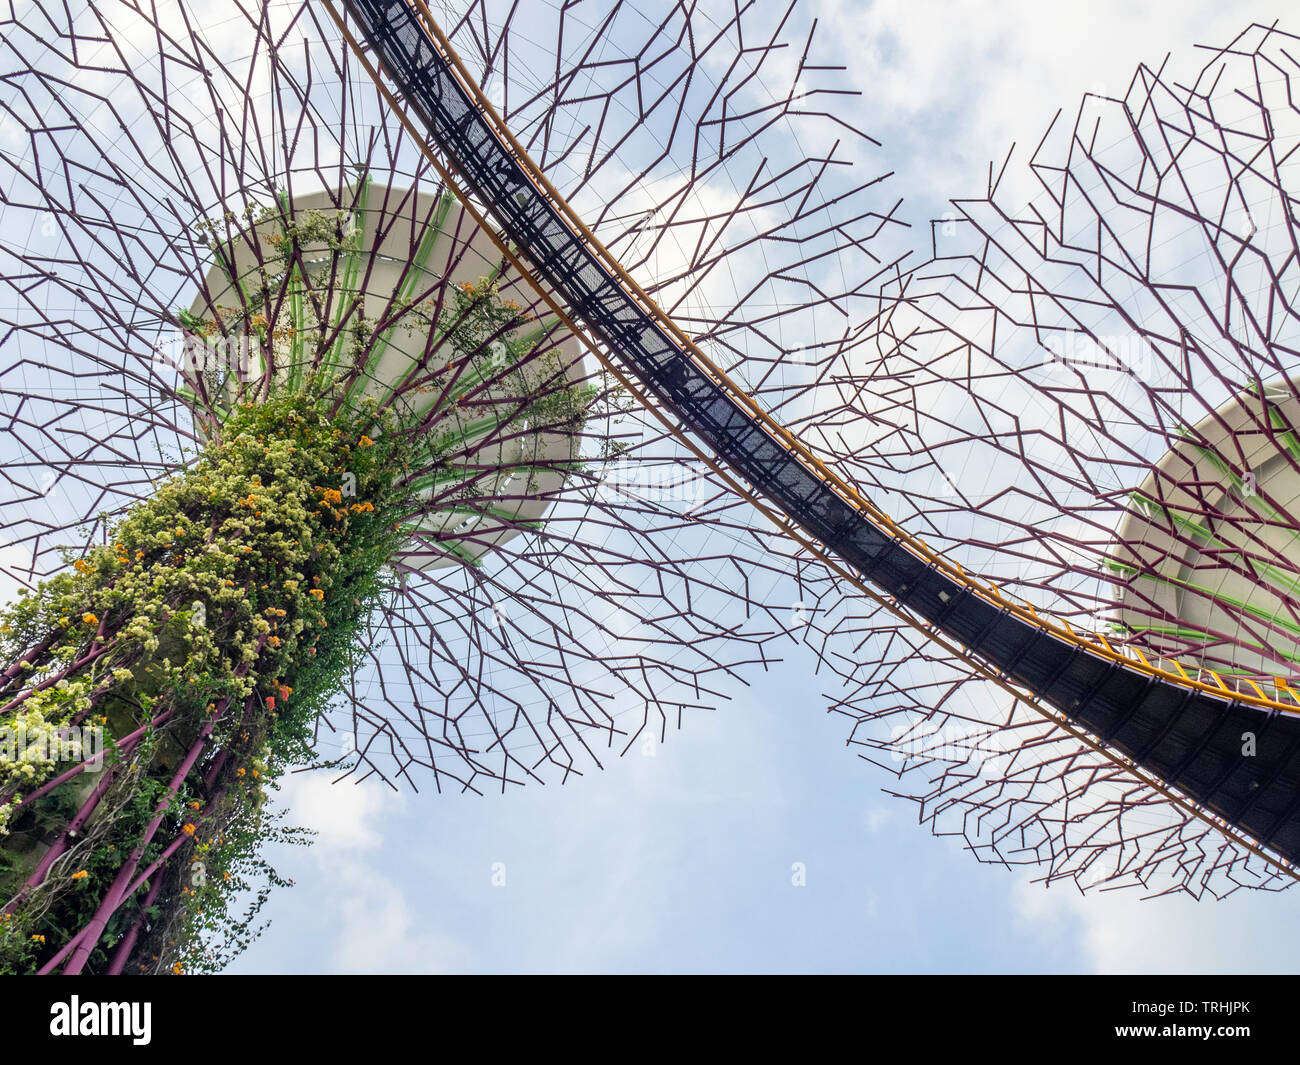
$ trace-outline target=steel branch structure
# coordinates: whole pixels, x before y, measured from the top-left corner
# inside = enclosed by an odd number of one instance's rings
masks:
[[[789,9],[566,5],[548,25],[491,0],[433,12],[420,0],[355,0],[316,4],[233,4],[201,25],[183,6],[100,3],[5,24],[0,98],[2,249],[3,572],[26,587],[85,562],[123,514],[140,511],[242,412],[328,381],[332,416],[372,409],[404,444],[400,546],[384,556],[392,592],[372,614],[343,698],[316,720],[317,758],[346,777],[478,792],[572,777],[721,699],[795,635],[849,684],[832,707],[855,720],[851,741],[894,773],[936,832],[960,835],[982,860],[1036,863],[1049,879],[1199,892],[1289,885],[1300,844],[1300,614],[1295,605],[1300,405],[1292,308],[1295,264],[1293,52],[1277,31],[1257,29],[1220,53],[1190,87],[1143,69],[1125,100],[1088,104],[1063,149],[1045,142],[1033,164],[1045,192],[1026,212],[1007,208],[1000,182],[938,227],[933,259],[908,271],[872,250],[898,211],[849,161],[876,145],[848,120],[850,98]],[[86,763],[64,767],[27,797],[0,790],[20,820],[3,856],[25,881],[6,911],[68,898],[88,865],[113,876],[91,919],[26,949],[42,972],[167,970],[195,842],[167,805],[185,788],[200,821],[243,765],[226,704],[193,736],[165,701],[143,729],[112,737],[125,765],[158,736],[183,752],[131,860],[101,855],[104,811],[132,798],[119,768],[95,786]],[[62,676],[39,642],[1,665],[9,713]],[[258,722],[293,690],[271,673],[237,710]],[[76,797],[70,821],[32,813],[60,788]],[[316,495],[347,510],[347,468]],[[790,608],[812,596],[811,626],[799,628]],[[90,656],[107,646],[87,613]],[[237,507],[271,506],[247,487]]]
[[[933,224],[933,257],[886,288],[866,347],[822,379],[820,417],[797,426],[835,463],[944,554],[997,580],[1004,593],[1129,656],[1174,670],[1176,679],[1133,698],[1173,701],[1164,719],[1096,718],[1090,729],[1273,849],[1291,855],[1296,802],[1294,718],[1297,546],[1297,198],[1296,39],[1274,27],[1255,26],[1190,69],[1142,67],[1116,98],[1087,97],[1072,122],[1060,116],[1025,167],[991,168],[988,188]],[[1286,886],[1237,859],[1212,826],[1199,823],[1011,706],[961,662],[831,592],[818,619],[839,670],[853,685],[838,707],[856,721],[854,738],[891,769],[937,831],[959,835],[987,860],[1040,862],[1050,879],[1220,892],[1242,885]],[[1191,679],[1225,690],[1222,698],[1177,701]],[[1254,745],[1272,734],[1273,759],[1259,760]],[[1236,701],[1238,691],[1267,699]]]
[[[216,218],[218,240],[233,256],[252,253],[243,211],[314,196],[328,212],[361,216],[390,243],[362,257],[358,270],[374,272],[378,256],[424,260],[419,292],[365,310],[375,342],[423,322],[419,302],[448,302],[445,282],[472,269],[474,223],[441,205],[442,182],[344,53],[322,11],[287,4],[231,9],[227,41],[171,12],[97,6],[67,24],[51,11],[44,26],[12,27],[4,42],[16,72],[6,77],[4,204],[14,237],[6,244],[5,368],[1,377],[7,423],[5,544],[8,570],[28,583],[59,569],[58,545],[76,542],[76,527],[148,495],[151,485],[203,437],[190,412],[202,383],[183,371],[182,314],[207,284],[213,253],[194,223]],[[784,627],[790,594],[771,590],[790,564],[717,478],[652,421],[631,410],[589,426],[573,469],[546,493],[545,531],[498,542],[486,564],[426,569],[420,563],[451,531],[413,536],[402,594],[374,625],[375,674],[354,691],[357,706],[322,731],[349,740],[361,759],[353,770],[419,784],[416,766],[432,769],[434,784],[477,789],[524,781],[554,764],[564,776],[583,761],[572,748],[625,747],[647,731],[659,735],[689,707],[708,705],[731,667],[764,658],[763,644]],[[708,162],[717,145],[700,143],[698,177],[677,158],[655,201],[630,176],[600,190],[604,239],[663,272],[656,282],[684,319],[760,364],[798,317],[843,296],[815,293],[797,278],[814,245],[813,219],[783,218],[771,232],[760,229],[761,213],[814,196],[830,159],[811,158],[735,191],[709,215],[691,192],[708,179],[731,182],[731,170],[761,150],[751,123],[723,119],[731,159]],[[573,197],[615,168],[627,130],[610,118],[577,172],[570,154],[550,163]],[[558,102],[586,61],[545,51],[559,71],[518,106],[522,115],[537,115],[542,142],[566,111]],[[639,98],[656,115],[681,106],[680,95],[646,102],[643,85],[619,82],[583,102],[598,114]],[[505,263],[499,290],[539,321],[550,314],[540,295]],[[651,36],[664,68],[689,22],[683,10]],[[626,658],[584,633],[619,630],[621,617],[639,628]],[[482,46],[506,56],[524,49],[508,20]],[[717,309],[709,290],[726,274],[744,286],[729,309]],[[480,516],[471,553],[497,541],[502,527]],[[496,484],[455,501],[479,509],[502,500]],[[107,91],[78,84],[92,48]],[[610,702],[640,707],[636,724],[613,724]],[[412,374],[392,400],[418,396],[429,384]],[[616,385],[588,367],[574,372],[606,394]],[[733,42],[715,29],[691,61]],[[783,382],[773,353],[763,373],[774,396]],[[535,356],[567,350],[553,328]],[[850,237],[819,242],[815,255],[831,258]],[[326,319],[343,303],[320,281]],[[420,241],[441,219],[446,233],[429,251]],[[613,462],[590,461],[606,443],[616,444]],[[436,366],[437,343],[419,356]],[[747,298],[769,310],[747,315]],[[724,643],[741,652],[725,665]],[[515,742],[533,752],[516,760]]]
[[[823,558],[822,548],[847,563],[854,578],[880,588],[914,625],[949,637],[968,652],[979,673],[1019,689],[1080,728],[1074,735],[1119,753],[1188,814],[1228,831],[1255,854],[1277,853],[1285,871],[1300,852],[1300,705],[1285,679],[1275,678],[1270,692],[1251,679],[1231,685],[1212,668],[1189,673],[1178,661],[1113,649],[1106,638],[1042,617],[1028,601],[1009,597],[908,534],[775,421],[711,362],[632,280],[538,171],[459,63],[448,41],[419,0],[350,0],[349,7],[382,65],[402,91],[392,102],[417,113],[442,154],[533,267],[605,349],[706,445],[714,461],[731,469],[806,535],[805,545]],[[1243,738],[1252,738],[1251,758],[1242,757]]]
[[[167,477],[184,473],[232,410],[324,374],[347,405],[374,400],[423,454],[409,480],[422,501],[404,520],[405,543],[391,560],[392,595],[374,615],[346,696],[317,721],[317,756],[344,777],[483,792],[578,775],[723,699],[730,684],[772,660],[798,594],[790,578],[801,566],[781,536],[575,345],[551,295],[496,251],[350,57],[322,9],[302,3],[232,5],[203,25],[182,7],[106,3],[75,12],[49,10],[4,27],[0,184],[5,223],[0,381],[7,488],[0,510],[6,575],[29,588],[79,560]],[[806,382],[782,364],[781,352],[886,270],[866,246],[890,213],[873,209],[875,181],[844,181],[834,138],[862,136],[830,117],[826,142],[771,171],[765,144],[788,134],[798,79],[827,79],[782,16],[737,15],[721,26],[678,5],[658,25],[615,3],[593,31],[616,40],[627,61],[601,61],[562,23],[542,46],[533,28],[472,5],[458,31],[510,73],[510,112],[536,135],[548,177],[576,202],[591,196],[602,240],[653,280],[654,294],[730,357],[773,406],[799,397]],[[44,971],[167,969],[174,902],[183,894],[195,843],[169,815],[146,826],[162,857],[124,864],[90,923],[45,938],[34,964]],[[29,824],[30,804],[17,812],[8,846],[25,883],[14,913],[36,892],[64,899],[104,840],[78,822]],[[198,793],[237,764],[210,731],[185,739],[185,761],[169,779]],[[644,142],[628,139],[647,123],[661,124],[673,150],[636,161]],[[35,801],[88,780],[87,765],[61,767]],[[772,100],[775,58],[791,43],[805,62],[778,72],[792,84]],[[511,314],[491,328],[472,318],[483,299]],[[95,824],[102,795],[91,788],[74,809]],[[823,363],[832,359],[843,329],[808,350]],[[150,927],[142,908],[159,904],[169,916]],[[135,734],[111,737],[125,756],[141,738]],[[768,44],[737,58],[747,34]],[[162,715],[147,725],[164,736],[175,722]],[[5,677],[20,677],[19,650]],[[716,60],[716,81],[697,69]],[[853,283],[826,283],[840,269]]]

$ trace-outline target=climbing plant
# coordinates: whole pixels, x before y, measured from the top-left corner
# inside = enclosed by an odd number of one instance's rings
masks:
[[[181,309],[176,320],[199,344],[238,341],[257,356],[258,367],[204,368],[186,392],[203,440],[195,458],[112,524],[103,544],[71,553],[65,570],[22,594],[0,616],[0,759],[0,972],[217,970],[259,934],[255,914],[272,887],[285,883],[259,855],[265,841],[308,842],[267,812],[267,793],[287,768],[313,762],[314,723],[341,691],[366,648],[368,617],[392,589],[391,559],[414,531],[493,511],[468,485],[483,478],[482,463],[464,461],[483,440],[506,436],[519,442],[508,464],[532,486],[539,470],[582,470],[579,458],[538,461],[545,439],[579,435],[597,403],[610,404],[610,394],[571,382],[558,355],[537,348],[551,329],[502,296],[492,275],[450,287],[437,300],[408,298],[382,327],[367,318],[357,283],[361,228],[340,213],[294,212],[283,195],[274,208],[244,212],[253,228],[268,229],[269,255],[241,278],[215,223],[197,225],[234,298],[205,316]],[[442,354],[416,361],[397,380],[368,376],[385,349],[404,335]],[[443,534],[441,550],[468,566],[482,561]],[[328,265],[307,266],[307,248],[325,248]]]

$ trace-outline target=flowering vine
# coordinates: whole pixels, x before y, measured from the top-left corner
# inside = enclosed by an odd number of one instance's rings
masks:
[[[237,871],[255,861],[250,844],[271,828],[263,811],[265,789],[283,767],[310,759],[312,722],[339,690],[367,615],[385,589],[384,564],[400,540],[399,523],[410,508],[404,441],[372,401],[331,414],[329,388],[312,388],[234,409],[193,467],[163,484],[113,528],[108,544],[93,548],[3,613],[0,647],[19,668],[3,678],[0,725],[24,740],[0,758],[0,896],[7,900],[0,928],[0,970],[23,971],[91,961],[98,972],[114,968],[113,947],[129,942],[123,962],[146,936],[161,967],[202,968],[206,955],[192,956],[199,928],[218,926],[212,904],[244,884]],[[99,763],[46,741],[101,728]],[[237,939],[247,924],[236,919],[230,926]]]

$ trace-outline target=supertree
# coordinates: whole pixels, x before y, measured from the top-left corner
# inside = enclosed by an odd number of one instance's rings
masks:
[[[412,131],[428,134],[430,158],[450,180],[478,197],[532,272],[564,298],[567,322],[610,367],[622,366],[698,440],[729,484],[777,522],[826,570],[815,641],[855,687],[838,707],[860,719],[853,741],[902,757],[901,775],[940,762],[920,795],[922,817],[992,861],[1045,864],[1048,878],[1198,892],[1291,883],[1300,846],[1300,696],[1284,672],[1259,673],[1260,660],[1277,656],[1259,633],[1285,621],[1294,580],[1277,566],[1295,528],[1286,511],[1294,439],[1286,408],[1288,329],[1285,276],[1294,250],[1292,205],[1283,178],[1290,163],[1288,53],[1230,47],[1190,90],[1137,79],[1137,100],[1122,102],[1120,159],[1101,163],[1097,127],[1077,136],[1063,165],[1035,167],[1065,177],[1026,223],[991,208],[1009,232],[978,229],[980,211],[961,205],[978,232],[977,254],[939,257],[881,290],[882,311],[845,338],[817,381],[774,411],[673,322],[550,183],[483,92],[421,0],[349,0],[350,44]],[[1151,407],[1133,427],[1134,401],[1112,382],[1100,383],[1073,409],[1077,385],[1032,389],[1044,347],[1076,373],[1115,356],[1097,341],[1100,318],[1138,329],[1144,315],[1157,323],[1132,338],[1149,354],[1141,376]],[[1188,221],[1226,276],[1215,338],[1200,339],[1210,282],[1156,255]],[[1240,260],[1267,312],[1257,362],[1219,352],[1239,346]],[[1242,250],[1259,232],[1252,216],[1271,204],[1280,230],[1278,260],[1262,267]],[[916,529],[934,529],[933,476],[960,500],[936,550]],[[975,464],[973,500],[944,471],[936,454],[947,449]],[[1079,585],[1121,585],[1114,618],[1099,617],[1096,593],[1079,616]],[[1125,438],[1164,425],[1177,446],[1149,456]],[[1190,370],[1197,350],[1219,384],[1246,370],[1224,401]],[[1236,202],[1248,217],[1231,255],[1215,245]],[[1223,68],[1240,52],[1255,80],[1244,90],[1224,89]],[[1026,481],[978,497],[978,484],[1007,467]],[[1080,511],[1115,545],[1108,553],[1080,538]],[[1242,505],[1269,529],[1252,544],[1238,533]],[[1096,521],[1119,494],[1129,503],[1121,521]],[[966,680],[992,681],[1013,699],[991,698]],[[1039,579],[1041,554],[1070,568]],[[1054,329],[1089,337],[1080,355]],[[1219,115],[1245,106],[1244,132]],[[1274,100],[1260,71],[1279,72]],[[1063,529],[1067,549],[1051,552],[1052,533]],[[1209,412],[1191,423],[1188,407]]]
[[[887,284],[852,358],[830,369],[818,385],[821,413],[795,427],[910,530],[997,589],[1008,611],[1031,611],[1168,684],[1220,694],[1213,713],[1186,715],[1124,741],[1119,756],[1101,727],[1081,737],[992,684],[988,676],[897,620],[863,613],[858,596],[828,582],[814,620],[829,663],[850,682],[835,708],[854,719],[852,743],[893,774],[935,832],[961,838],[983,861],[1036,864],[1049,882],[1221,895],[1242,886],[1285,888],[1295,877],[1297,658],[1298,379],[1296,154],[1300,144],[1294,35],[1255,25],[1188,74],[1141,66],[1122,95],[1086,97],[1073,120],[1060,115],[1025,166],[991,167],[986,194],[961,201],[932,225],[932,256]],[[1229,709],[1243,695],[1254,709],[1235,716]]]
[[[660,411],[585,353],[554,294],[495,244],[474,198],[450,188],[318,5],[229,3],[203,19],[183,5],[91,4],[83,10],[36,6],[3,24],[0,184],[4,223],[0,399],[5,419],[4,569],[21,590],[4,617],[0,966],[34,972],[175,972],[217,968],[256,932],[228,903],[258,878],[279,882],[257,857],[257,843],[282,830],[265,811],[266,788],[288,767],[323,763],[346,777],[478,792],[571,777],[715,703],[745,666],[762,667],[786,624],[792,592],[776,590],[805,564]],[[710,13],[674,3],[655,21],[621,2],[538,25],[512,7],[471,2],[447,24],[549,180],[585,210],[589,225],[686,328],[713,347],[774,408],[801,400],[811,367],[831,360],[845,333],[842,303],[885,271],[866,244],[891,218],[864,180],[842,174],[837,139],[865,137],[820,105],[837,88],[785,11]],[[782,358],[797,337],[807,357],[792,368]]]
[[[325,761],[347,776],[477,790],[571,776],[707,704],[815,599],[804,638],[851,686],[834,707],[856,719],[852,740],[895,771],[935,831],[959,833],[982,859],[1043,865],[1048,879],[1210,892],[1290,883],[1300,843],[1300,734],[1288,656],[1291,430],[1287,281],[1295,226],[1287,190],[1290,58],[1272,30],[1223,50],[1189,89],[1143,69],[1125,100],[1088,104],[1061,155],[1046,140],[1034,162],[1047,194],[1025,214],[1002,207],[998,184],[939,225],[932,261],[904,272],[876,259],[868,242],[894,219],[846,164],[839,138],[870,142],[842,118],[838,89],[784,10],[757,12],[574,6],[541,28],[510,5],[357,1],[230,8],[224,21],[120,4],[26,18],[6,33],[4,196],[7,233],[4,385],[14,497],[4,517],[11,573],[33,589],[5,614],[5,964],[40,971],[188,971],[225,960],[210,931],[224,922],[236,950],[250,933],[224,906],[270,832],[262,788],[287,766]],[[1201,240],[1218,272],[1197,273]]]

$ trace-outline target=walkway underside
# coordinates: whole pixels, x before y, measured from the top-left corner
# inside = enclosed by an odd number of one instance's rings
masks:
[[[399,91],[402,104],[541,279],[567,302],[569,311],[612,352],[655,399],[679,418],[715,457],[880,591],[966,649],[977,658],[1207,811],[1235,826],[1249,839],[1291,863],[1300,862],[1300,718],[1262,708],[1235,694],[1213,695],[1198,684],[1181,684],[1073,641],[988,598],[985,586],[956,579],[853,504],[700,363],[699,358],[628,287],[594,241],[576,230],[524,163],[465,85],[408,0],[346,0],[353,30],[359,26],[371,53]],[[1245,733],[1255,734],[1255,754],[1242,756]]]

